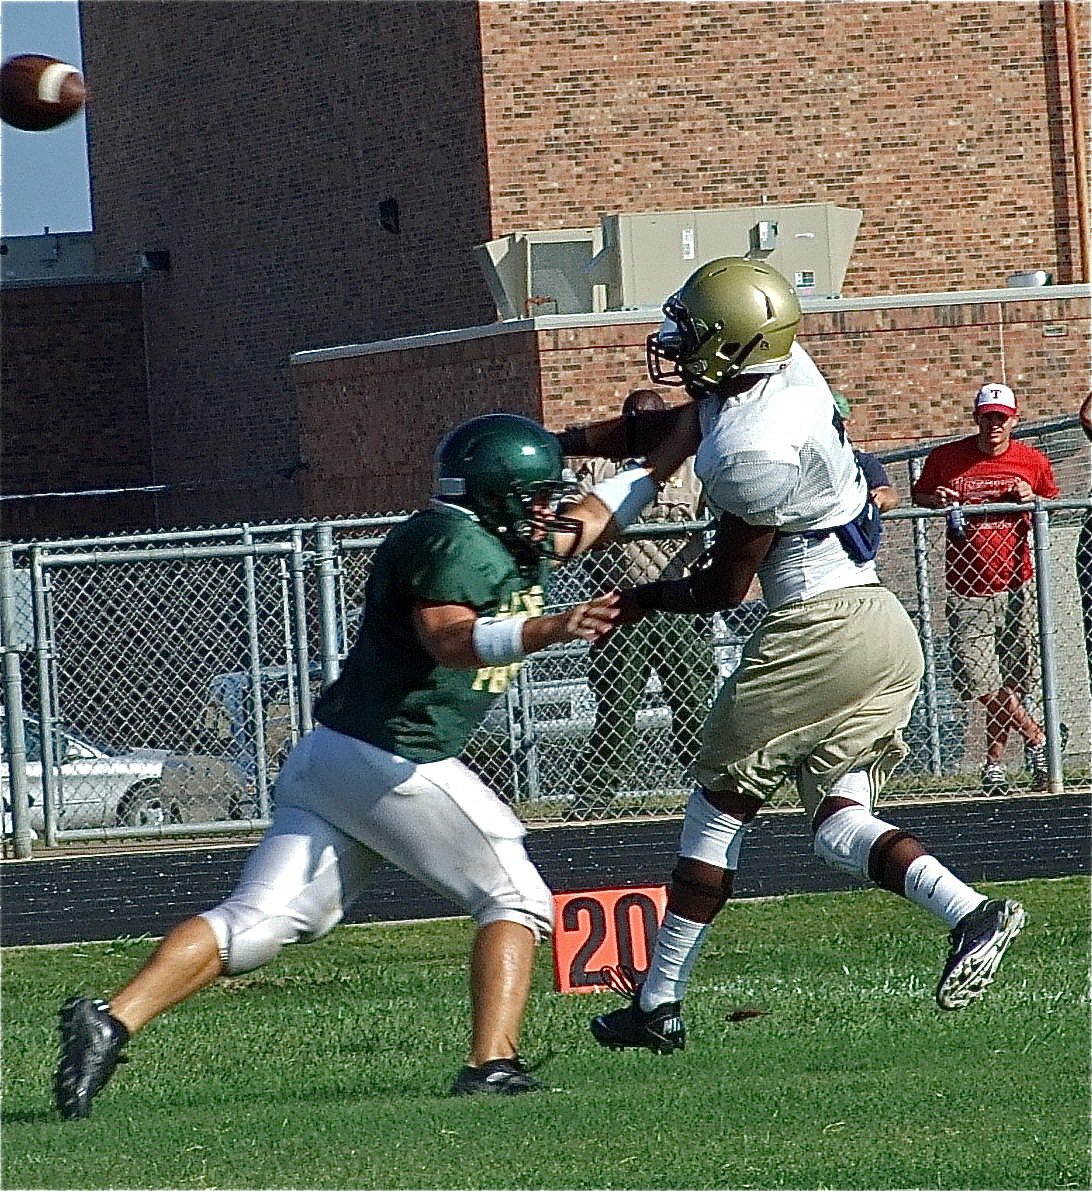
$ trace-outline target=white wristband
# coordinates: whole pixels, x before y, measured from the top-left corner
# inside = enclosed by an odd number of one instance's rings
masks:
[[[481,661],[487,665],[503,665],[523,660],[525,656],[523,645],[523,627],[528,616],[520,614],[501,617],[480,617],[475,621],[472,631],[472,644]]]
[[[630,526],[638,519],[645,506],[653,500],[657,493],[657,485],[646,468],[629,468],[597,483],[591,490],[591,494],[598,498],[610,511],[615,521],[623,528]]]

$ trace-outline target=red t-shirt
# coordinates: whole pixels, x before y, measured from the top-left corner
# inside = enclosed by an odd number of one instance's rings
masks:
[[[930,495],[939,485],[958,491],[963,505],[1013,501],[1012,486],[1017,477],[1026,480],[1036,495],[1048,500],[1060,496],[1048,457],[1018,440],[1011,440],[1003,455],[987,456],[978,450],[976,436],[971,436],[936,448],[927,457],[920,478],[913,487],[913,495]],[[1018,588],[1033,578],[1033,564],[1030,546],[1030,516],[1025,514],[1003,514],[988,516],[966,516],[967,539],[958,542],[948,533],[946,549],[946,579],[951,591],[961,595],[981,596]]]

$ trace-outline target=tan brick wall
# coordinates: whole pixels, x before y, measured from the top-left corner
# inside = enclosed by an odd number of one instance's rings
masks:
[[[843,292],[846,296],[993,288],[1015,271],[1045,267],[1062,284],[1076,279],[1076,216],[1062,4],[1035,0],[878,3],[664,3],[660,0],[607,0],[601,3],[490,3],[481,7],[482,41],[494,232],[597,223],[599,213],[682,209],[823,200],[865,211]],[[1088,104],[1090,7],[1078,4],[1086,108]]]
[[[157,508],[162,526],[295,516],[331,499],[340,482],[299,469],[316,465],[313,433],[322,411],[298,412],[288,362],[293,351],[485,323],[494,312],[469,248],[496,233],[566,224],[595,224],[601,213],[821,200],[863,207],[864,220],[845,286],[846,295],[965,289],[998,284],[1012,271],[1043,266],[1062,283],[1073,277],[1076,231],[1061,0],[870,3],[665,3],[655,0],[486,3],[379,0],[322,3],[93,0],[82,5],[93,206],[100,268],[131,272],[143,247],[170,250],[172,270],[149,277],[145,296],[151,417],[160,449],[161,477],[176,488]],[[546,391],[575,415],[623,391],[640,365],[638,344],[611,340],[594,359],[576,361],[561,332],[543,351]],[[929,389],[904,334],[883,343],[884,374]],[[401,204],[401,236],[379,230],[375,206],[389,196]],[[1089,5],[1078,5],[1085,82],[1089,77]],[[937,332],[933,346],[950,362],[963,352]],[[400,467],[376,454],[393,486]]]
[[[551,429],[616,414],[627,391],[646,382],[644,337],[656,324],[631,323],[546,329],[396,351],[363,353],[326,361],[297,363],[293,369],[308,466],[305,508],[310,517],[415,507],[429,496],[431,453],[442,432],[467,416],[506,409],[539,418]],[[1017,391],[1025,421],[1074,414],[1087,385],[1090,335],[1087,300],[1030,298],[1025,300],[949,306],[855,310],[806,314],[800,338],[834,385],[849,394],[853,407],[853,435],[856,445],[879,452],[974,430],[969,406],[977,388],[991,378],[1004,380]],[[1087,467],[1074,469],[1070,492],[1087,490]]]

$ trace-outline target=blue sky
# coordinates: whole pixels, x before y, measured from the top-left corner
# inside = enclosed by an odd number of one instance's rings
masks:
[[[47,225],[52,232],[91,230],[85,118],[82,113],[55,130],[29,134],[0,124],[0,231],[6,236],[39,235]],[[83,70],[76,0],[0,0],[0,54],[5,59],[20,53],[38,53],[61,59]]]

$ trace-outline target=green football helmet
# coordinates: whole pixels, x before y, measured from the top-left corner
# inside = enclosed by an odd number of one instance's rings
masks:
[[[660,330],[647,337],[646,352],[649,375],[655,384],[684,385],[693,396],[715,395],[725,383],[744,375],[777,371],[788,358],[802,314],[796,291],[782,275],[762,261],[727,256],[707,263],[694,272],[681,288],[664,303],[665,321]]]
[[[581,522],[557,514],[558,503],[564,498],[578,495],[577,484],[562,479],[563,458],[557,437],[529,419],[515,414],[499,413],[474,417],[455,428],[437,448],[435,466],[438,499],[470,510],[486,528],[522,556],[529,552],[554,557],[552,533],[580,534]]]

